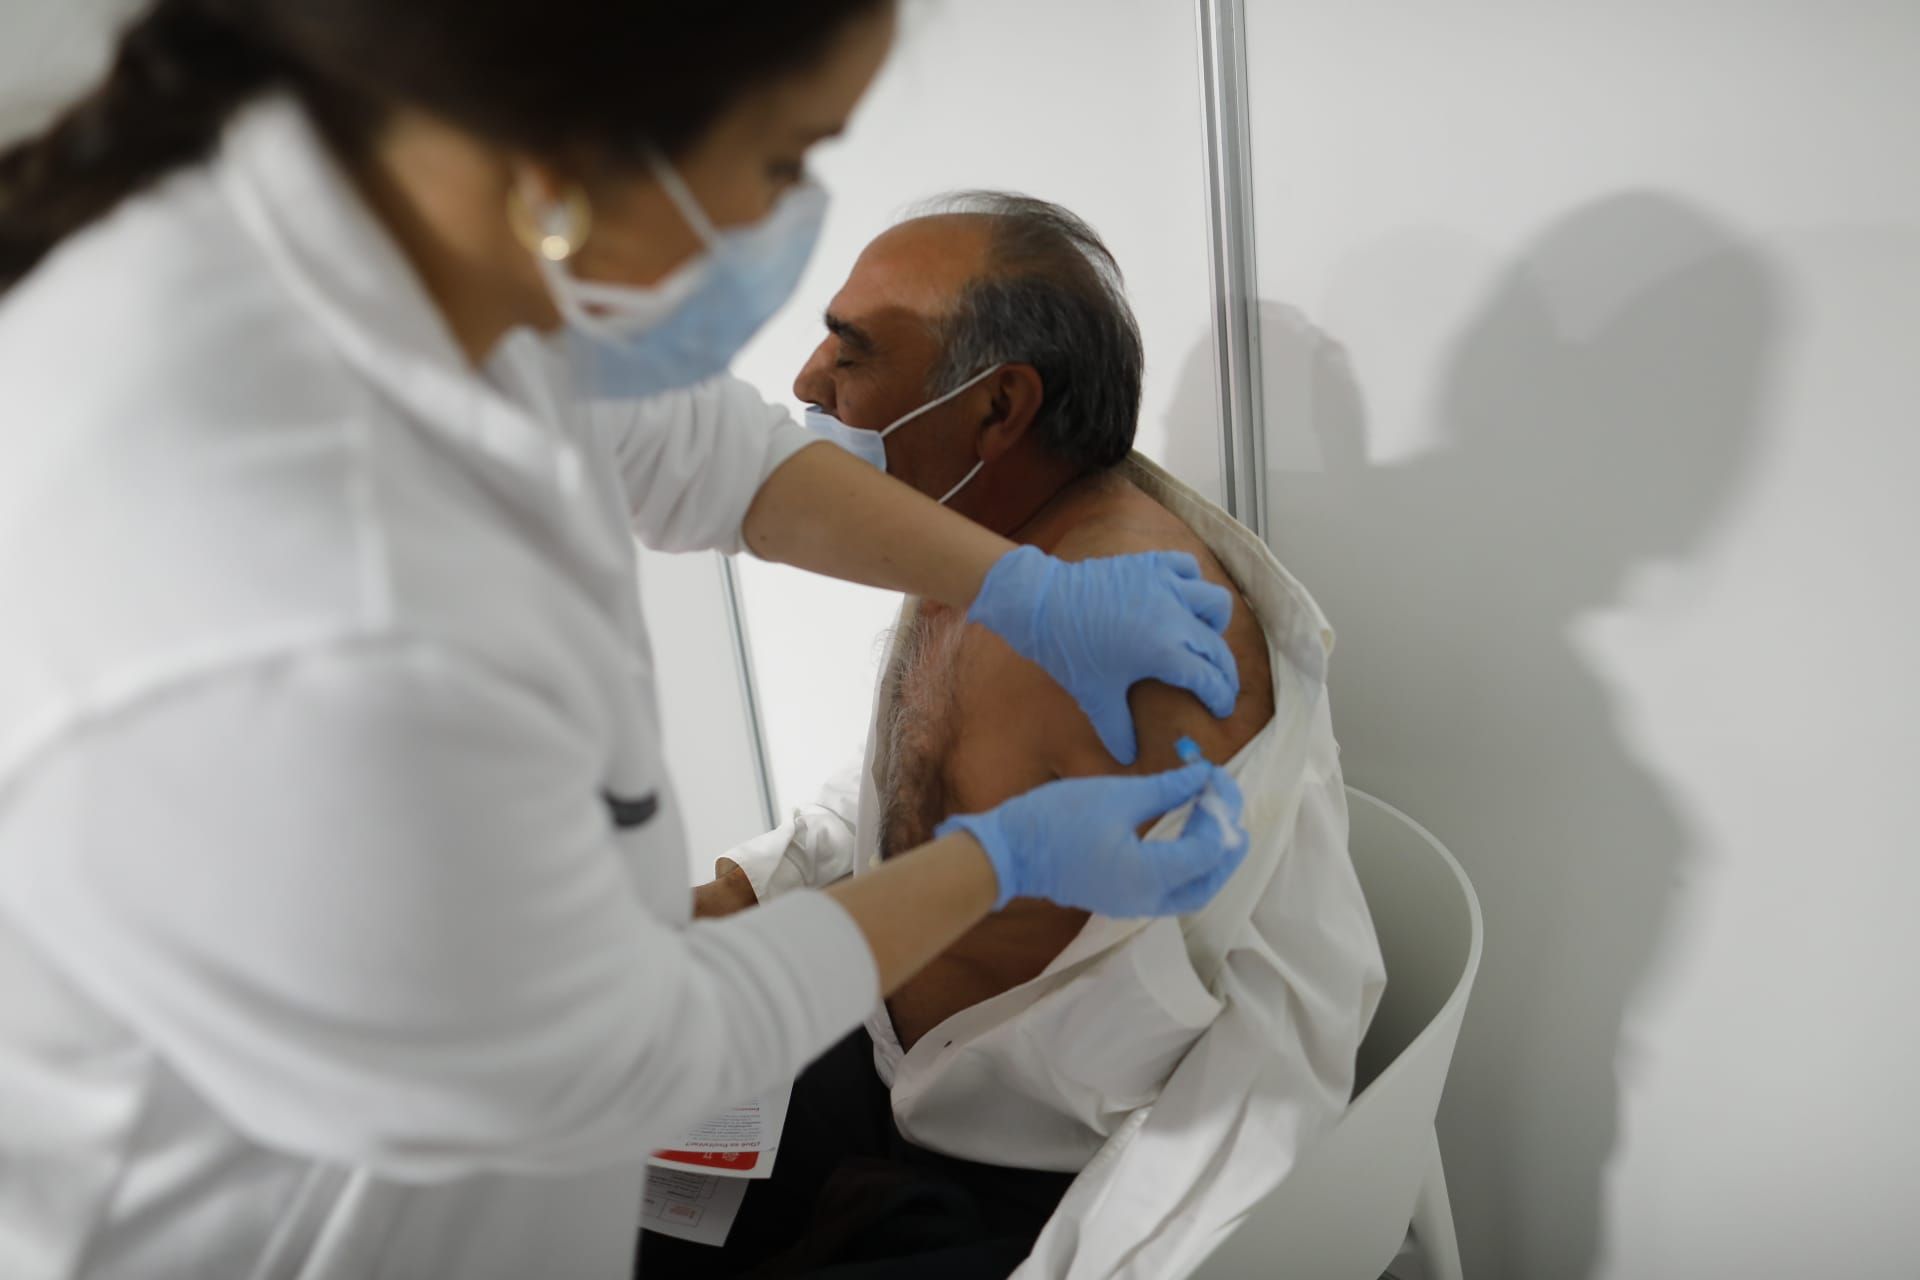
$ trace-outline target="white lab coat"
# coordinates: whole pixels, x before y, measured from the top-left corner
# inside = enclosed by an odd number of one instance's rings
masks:
[[[0,382],[10,399],[0,456],[0,1277],[624,1278],[632,1263],[645,1155],[701,1116],[780,1082],[861,1020],[877,990],[870,950],[842,909],[814,893],[719,925],[692,925],[680,821],[663,764],[653,675],[635,584],[632,532],[661,549],[735,548],[754,490],[810,437],[737,384],[719,383],[640,407],[559,413],[538,342],[509,349],[492,381],[472,372],[407,266],[293,105],[277,99],[246,111],[210,162],[174,176],[73,239],[0,303]]]
[[[1226,765],[1245,792],[1250,856],[1213,903],[1192,917],[1151,922],[1094,917],[1039,977],[950,1017],[903,1054],[883,1003],[867,1022],[901,1133],[923,1146],[968,1159],[1027,1168],[1082,1171],[1018,1276],[1159,1280],[1188,1272],[1244,1210],[1283,1178],[1301,1151],[1337,1118],[1350,1096],[1356,1051],[1384,988],[1385,966],[1348,852],[1345,796],[1324,683],[1332,633],[1311,597],[1251,532],[1138,454],[1127,475],[1191,526],[1240,586],[1268,639],[1276,702],[1275,717]],[[889,653],[876,694],[866,756],[781,827],[732,851],[764,900],[878,866],[881,734]],[[1184,809],[1164,817],[1149,836],[1165,835],[1185,819]]]

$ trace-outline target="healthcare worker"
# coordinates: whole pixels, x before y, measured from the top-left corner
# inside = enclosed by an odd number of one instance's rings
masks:
[[[803,157],[844,123],[890,46],[895,14],[883,0],[490,0],[162,0],[125,33],[105,83],[43,134],[0,155],[0,602],[0,1277],[613,1277],[630,1270],[646,1154],[702,1117],[787,1078],[998,902],[1025,894],[1122,917],[1195,910],[1233,871],[1233,826],[1197,812],[1175,840],[1145,844],[1135,831],[1202,792],[1214,771],[1055,782],[846,885],[696,927],[634,579],[631,534],[663,548],[739,550],[962,607],[1071,690],[1118,755],[1133,756],[1127,688],[1159,677],[1228,710],[1237,684],[1222,641],[1228,601],[1176,557],[1064,564],[1010,545],[810,435],[718,373],[793,288],[822,215]]]

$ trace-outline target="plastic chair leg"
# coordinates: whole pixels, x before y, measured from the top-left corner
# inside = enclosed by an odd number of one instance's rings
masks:
[[[1415,1202],[1413,1221],[1413,1230],[1422,1255],[1428,1280],[1463,1280],[1458,1244],[1437,1134],[1430,1133],[1428,1169]]]

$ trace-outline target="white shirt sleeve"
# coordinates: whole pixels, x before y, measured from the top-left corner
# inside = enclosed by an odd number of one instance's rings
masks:
[[[635,534],[651,549],[674,552],[714,549],[733,555],[743,548],[741,525],[763,482],[795,453],[819,440],[783,410],[766,402],[752,386],[732,377],[721,377],[687,390],[636,401],[600,402],[590,406],[595,428],[609,438],[628,498]]]
[[[219,673],[77,731],[22,778],[0,811],[0,907],[98,1003],[142,1035],[210,1103],[256,1140],[400,1178],[429,1180],[487,1171],[562,1172],[637,1161],[697,1120],[784,1080],[868,1014],[878,985],[866,940],[839,905],[815,893],[682,931],[661,922],[638,897],[600,798],[594,746],[538,690],[441,647],[371,642]]]
[[[743,868],[760,903],[799,888],[823,888],[853,872],[863,758],[855,757],[828,779],[813,803],[795,808],[787,822],[728,851],[726,855]]]

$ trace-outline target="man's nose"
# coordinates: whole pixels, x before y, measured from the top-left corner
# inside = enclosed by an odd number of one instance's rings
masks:
[[[816,405],[830,413],[836,412],[833,381],[830,372],[830,356],[827,350],[829,342],[821,342],[797,375],[792,388],[795,398],[807,405]]]

